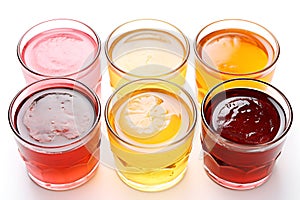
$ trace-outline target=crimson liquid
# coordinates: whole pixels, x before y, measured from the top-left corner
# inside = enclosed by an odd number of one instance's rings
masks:
[[[286,119],[283,109],[276,100],[267,94],[253,89],[242,89],[229,89],[219,93],[211,99],[203,109],[204,116],[206,123],[202,121],[202,134],[201,139],[204,152],[204,164],[209,176],[222,185],[233,188],[249,184],[258,185],[262,181],[267,179],[271,172],[276,159],[280,154],[282,142],[280,145],[268,145],[281,136]]]
[[[96,113],[98,108],[81,92],[67,88],[51,88],[33,94],[23,101],[20,105],[15,119],[18,131],[22,139],[19,145],[19,151],[26,164],[28,172],[31,178],[40,185],[52,189],[68,189],[86,181],[93,173],[98,165],[99,161],[100,130],[100,126],[96,121]]]

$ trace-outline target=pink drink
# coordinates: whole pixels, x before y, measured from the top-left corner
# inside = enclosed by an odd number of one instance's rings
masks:
[[[101,73],[100,64],[100,56],[101,42],[95,31],[88,26],[78,21],[67,19],[54,19],[35,25],[24,34],[18,43],[17,54],[22,66],[23,73],[27,84],[46,78],[61,77],[71,78],[79,81],[87,85],[99,94],[100,90]]]
[[[32,70],[43,74],[51,76],[58,75],[68,75],[79,71],[92,61],[92,59],[96,56],[97,50],[97,45],[91,36],[79,30],[68,28],[58,28],[43,32],[37,35],[30,39],[24,47],[22,54],[22,58],[26,65],[31,67]]]

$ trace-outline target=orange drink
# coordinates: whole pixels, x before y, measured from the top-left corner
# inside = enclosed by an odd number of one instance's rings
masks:
[[[240,20],[222,20],[210,24],[201,30],[198,35],[195,42],[196,64],[196,80],[198,91],[198,99],[200,103],[207,91],[217,84],[225,80],[242,77],[264,80],[270,83],[275,69],[275,64],[279,55],[279,45],[273,34],[263,27],[257,24],[248,21]]]

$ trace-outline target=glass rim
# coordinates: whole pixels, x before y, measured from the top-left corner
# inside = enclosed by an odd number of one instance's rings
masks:
[[[76,75],[89,69],[97,60],[100,55],[101,49],[101,39],[93,28],[85,23],[82,22],[78,20],[67,18],[53,18],[55,19],[51,19],[44,21],[40,22],[29,28],[21,37],[17,45],[17,56],[19,61],[23,67],[25,69],[31,73],[38,76],[48,78],[54,78],[59,77],[63,78],[64,77],[68,77]],[[23,40],[28,33],[39,26],[48,23],[55,22],[57,21],[70,21],[70,22],[79,24],[85,27],[91,31],[96,40],[97,47],[97,51],[92,60],[87,64],[82,67],[78,71],[61,75],[56,75],[44,74],[40,72],[33,69],[24,62],[22,58],[22,52],[21,45],[23,41]]]
[[[201,118],[202,121],[206,128],[209,130],[207,134],[211,136],[212,140],[219,144],[221,143],[222,144],[226,146],[226,147],[233,148],[241,152],[244,151],[253,152],[257,152],[261,150],[262,149],[267,148],[267,149],[271,148],[279,142],[283,140],[289,131],[291,127],[293,120],[293,111],[290,103],[286,96],[277,88],[269,83],[261,80],[249,78],[234,78],[236,79],[232,79],[224,81],[216,85],[212,88],[209,91],[205,96],[202,101],[200,110]],[[282,97],[288,109],[290,117],[288,119],[287,117],[286,125],[281,133],[281,135],[277,138],[268,142],[260,144],[242,144],[231,141],[227,139],[216,133],[216,132],[208,123],[204,115],[205,105],[205,104],[209,97],[213,92],[216,89],[227,83],[234,82],[236,81],[244,81],[257,82],[272,88],[273,89]],[[244,88],[246,87],[240,86],[237,87],[240,88]],[[285,113],[284,111],[285,115],[286,117],[286,111]],[[201,138],[202,136],[204,134],[201,134]]]
[[[93,132],[97,127],[100,121],[101,115],[101,104],[99,99],[96,93],[91,89],[83,83],[74,79],[62,77],[53,77],[55,78],[51,78],[41,79],[30,84],[29,84],[22,89],[15,95],[10,104],[8,110],[8,119],[11,129],[13,132],[18,141],[25,145],[28,145],[33,148],[38,148],[42,150],[60,149],[63,148],[70,146],[77,145],[72,148],[66,150],[62,150],[62,152],[67,152],[72,150],[78,148],[78,147],[77,143],[81,141],[85,141],[89,139],[89,137],[92,137],[89,133]],[[36,143],[30,141],[23,138],[19,132],[14,120],[15,119],[17,115],[12,118],[13,114],[12,111],[16,101],[23,93],[24,92],[31,87],[42,82],[52,81],[55,80],[59,80],[55,82],[55,84],[59,84],[61,83],[65,84],[66,83],[62,81],[68,81],[70,84],[71,82],[76,83],[73,85],[79,85],[87,91],[94,99],[96,103],[98,108],[95,111],[96,115],[93,123],[91,127],[87,130],[85,135],[83,137],[79,137],[73,141],[69,143],[61,145],[48,146],[40,145]],[[33,92],[34,93],[39,92],[44,90],[42,89],[50,89],[53,87],[46,87]],[[27,95],[21,102],[25,100],[25,99],[29,97]],[[20,103],[19,105],[15,105],[20,108]],[[74,87],[71,88],[74,89]],[[58,81],[60,80],[61,82]]]
[[[178,85],[177,84],[166,80],[154,78],[143,78],[145,79],[140,79],[128,82],[123,85],[113,92],[113,93],[108,99],[105,106],[104,112],[104,116],[107,128],[108,128],[115,138],[125,144],[136,148],[151,149],[155,149],[172,146],[178,144],[183,141],[189,136],[190,136],[195,129],[196,128],[197,120],[197,109],[196,104],[193,99],[191,95],[182,87]],[[184,136],[176,140],[169,143],[156,145],[154,144],[134,144],[127,140],[119,136],[117,132],[113,129],[110,122],[108,118],[109,107],[111,103],[113,98],[118,94],[118,92],[129,85],[136,84],[140,83],[138,82],[144,82],[146,83],[155,82],[167,84],[171,84],[173,86],[177,88],[184,93],[189,100],[192,106],[191,110],[193,119],[191,124],[189,128],[186,132]]]
[[[195,52],[196,57],[205,67],[207,69],[216,73],[219,73],[224,75],[241,76],[246,76],[258,74],[262,73],[269,70],[274,67],[275,67],[275,63],[278,61],[280,53],[280,47],[279,43],[277,39],[273,33],[263,26],[255,22],[248,20],[236,18],[229,18],[227,19],[223,19],[215,21],[210,23],[205,26],[198,32],[193,44],[194,54]],[[257,71],[245,73],[233,73],[219,70],[214,67],[206,62],[205,60],[200,57],[198,52],[197,49],[197,42],[200,35],[205,29],[211,26],[216,24],[225,22],[229,22],[230,21],[234,21],[242,23],[246,23],[254,25],[260,28],[270,35],[273,39],[275,43],[276,49],[274,49],[275,51],[274,60],[263,68],[263,69]],[[261,36],[264,38],[266,37]],[[230,28],[232,27],[227,27]]]
[[[143,76],[127,72],[119,67],[121,66],[116,65],[109,55],[109,51],[108,44],[115,32],[116,32],[121,28],[126,25],[129,24],[142,21],[151,21],[161,23],[169,26],[176,30],[183,37],[185,44],[184,44],[186,52],[186,54],[183,58],[180,64],[175,68],[169,71],[155,76],[151,76],[151,78],[158,78],[162,76],[166,76],[171,74],[177,71],[183,67],[187,62],[189,57],[190,51],[190,45],[189,41],[187,37],[179,28],[172,24],[168,22],[159,19],[147,18],[139,18],[141,19],[136,19],[128,21],[116,27],[109,35],[105,42],[104,49],[106,57],[109,62],[113,68],[124,74],[138,78],[145,79],[149,78],[147,76]],[[177,38],[179,38],[178,37],[172,34],[171,35],[173,36]],[[163,29],[161,29],[168,33],[170,33],[169,32]]]

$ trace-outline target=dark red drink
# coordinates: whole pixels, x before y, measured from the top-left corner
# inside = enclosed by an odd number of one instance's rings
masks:
[[[256,187],[266,181],[272,171],[273,166],[282,149],[283,140],[279,140],[283,135],[284,130],[286,127],[287,121],[284,109],[279,102],[269,95],[259,90],[244,88],[232,88],[218,93],[204,103],[202,110],[202,132],[201,139],[204,152],[204,165],[207,172],[210,177],[221,185],[234,189],[247,189]]]

